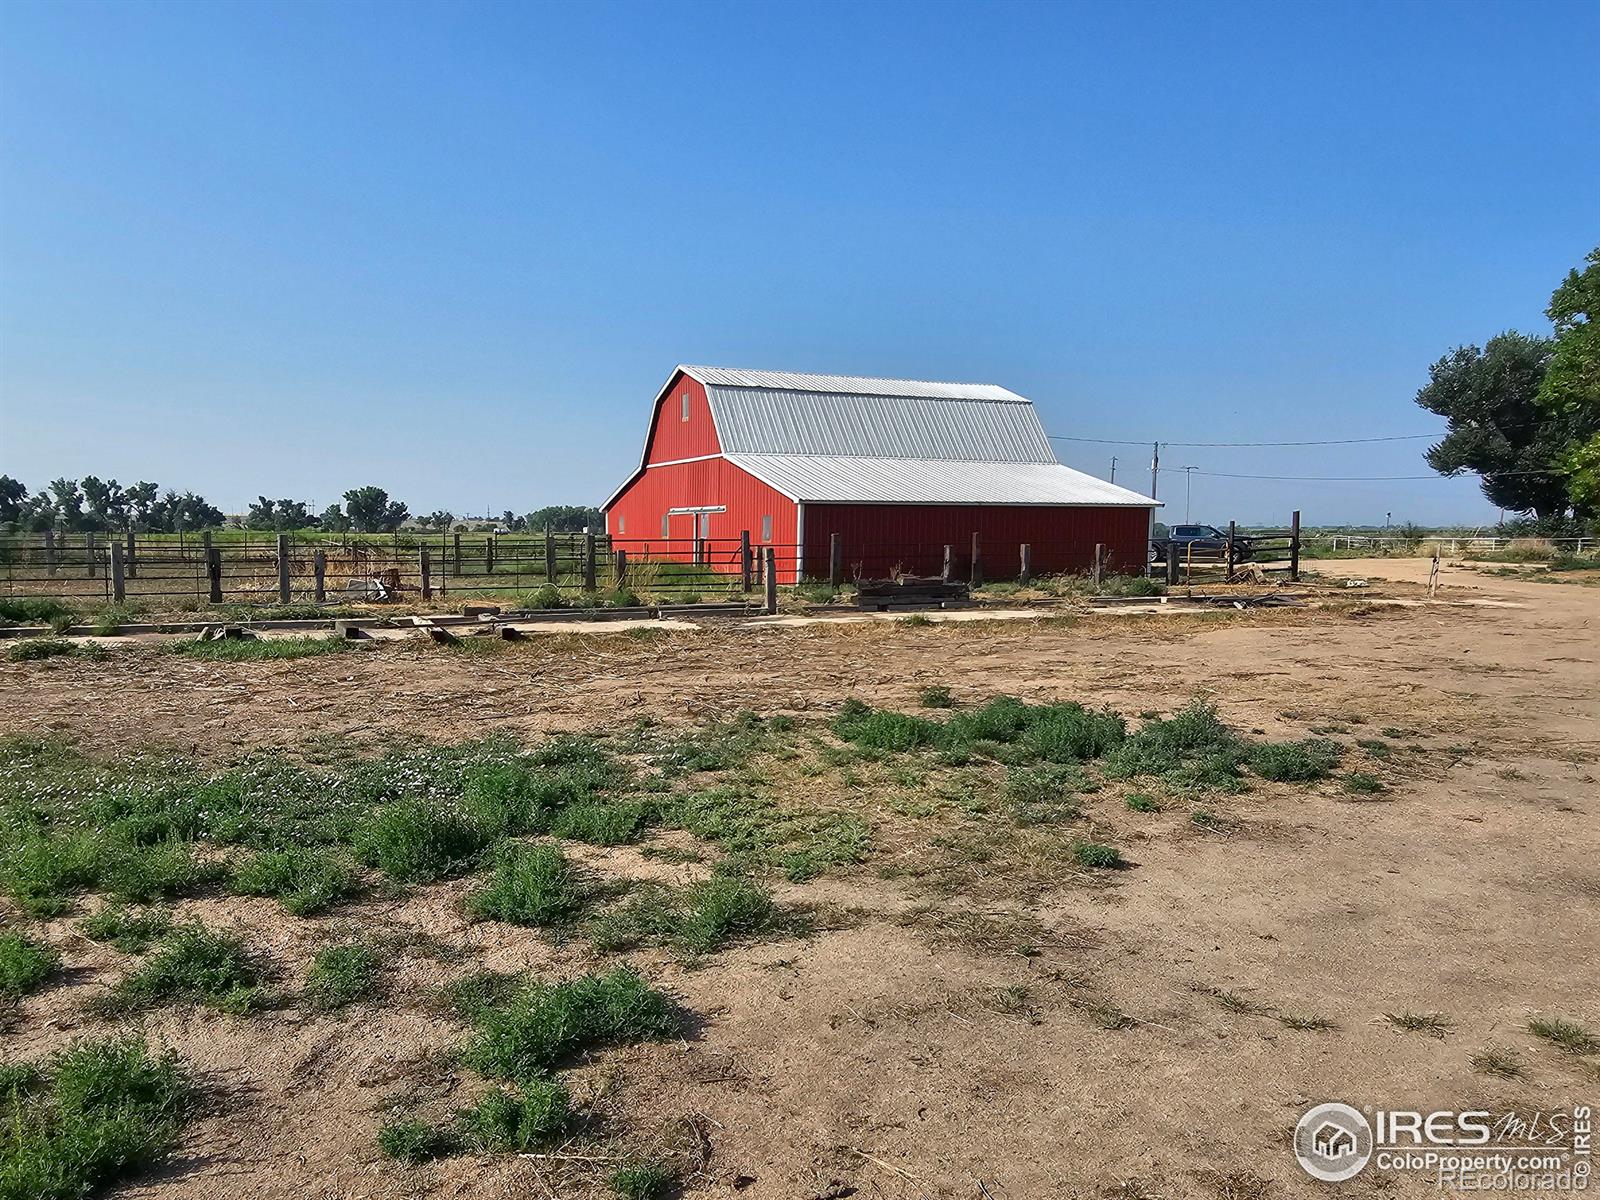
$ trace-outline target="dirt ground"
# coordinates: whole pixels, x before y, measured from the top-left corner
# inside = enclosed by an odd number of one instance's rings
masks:
[[[1322,1099],[1386,1107],[1551,1107],[1598,1098],[1600,1070],[1529,1035],[1528,1015],[1548,1012],[1600,1027],[1600,790],[1600,595],[1447,566],[1438,605],[1383,606],[1381,596],[1419,598],[1426,560],[1317,562],[1325,576],[1367,578],[1342,608],[923,625],[893,621],[794,628],[712,624],[647,640],[609,633],[537,638],[482,657],[412,642],[287,662],[220,664],[143,654],[0,665],[0,734],[64,734],[112,752],[164,744],[218,759],[316,737],[445,739],[613,726],[642,715],[677,724],[744,709],[822,717],[849,696],[910,711],[922,686],[945,683],[963,703],[1005,694],[1164,714],[1201,695],[1238,728],[1283,738],[1336,722],[1358,735],[1398,726],[1419,750],[1381,768],[1393,789],[1375,800],[1269,783],[1221,803],[1229,824],[1217,833],[1195,828],[1184,811],[1129,813],[1117,788],[1095,797],[1090,823],[1134,862],[1108,883],[1017,881],[972,862],[969,885],[954,892],[868,865],[778,893],[841,914],[824,932],[730,950],[693,967],[659,952],[631,956],[696,1017],[684,1041],[607,1053],[576,1071],[574,1091],[608,1121],[693,1163],[685,1195],[758,1197],[1292,1197],[1328,1194],[1295,1165],[1288,1138],[1301,1112]],[[210,1100],[167,1166],[119,1193],[153,1198],[590,1196],[595,1163],[537,1156],[467,1157],[411,1168],[381,1158],[373,1131],[398,1100],[462,1104],[476,1085],[447,1056],[461,1032],[431,997],[466,965],[566,975],[599,961],[586,946],[464,916],[461,880],[299,921],[266,900],[219,896],[179,907],[243,931],[292,977],[318,945],[352,924],[393,931],[401,957],[390,1001],[355,1018],[276,1011],[248,1020],[187,1009],[154,1013],[145,1029],[194,1063]],[[32,1055],[96,1027],[68,986],[25,999],[9,1033],[13,1054]],[[124,961],[59,920],[46,926],[77,983],[109,984]],[[581,850],[614,872],[686,878],[705,867],[664,865],[625,848]],[[1426,1176],[1368,1171],[1343,1187],[1352,1195],[1437,1195]],[[1515,1050],[1528,1068],[1524,1081],[1488,1077],[1468,1061],[1489,1044]],[[1397,1031],[1385,1012],[1445,1013],[1446,1037]],[[1132,1016],[1132,1027],[1105,1029],[1092,1015],[1108,1003]],[[1281,1016],[1325,1017],[1329,1029],[1295,1030]],[[1214,988],[1250,1003],[1223,1006]]]

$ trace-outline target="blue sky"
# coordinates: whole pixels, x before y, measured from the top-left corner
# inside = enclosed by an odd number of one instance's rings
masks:
[[[1034,398],[1052,434],[1165,441],[1257,441],[1435,432],[1442,424],[1410,402],[1435,357],[1508,327],[1542,331],[1549,291],[1600,237],[1600,6],[1586,4],[649,4],[38,4],[11,2],[0,17],[0,469],[31,484],[90,473],[194,489],[232,511],[260,491],[330,503],[347,487],[377,481],[419,510],[483,511],[602,500],[636,460],[649,402],[674,363],[994,381]],[[1300,506],[1309,522],[1494,519],[1470,480],[1320,483],[1303,476],[1425,475],[1420,441],[1340,448],[1164,451],[1164,466],[1299,477],[1292,483],[1193,476],[1194,518],[1275,522]],[[1063,462],[1102,474],[1117,453],[1119,482],[1148,481],[1148,448],[1059,443]],[[1184,505],[1182,474],[1162,477],[1169,518]]]

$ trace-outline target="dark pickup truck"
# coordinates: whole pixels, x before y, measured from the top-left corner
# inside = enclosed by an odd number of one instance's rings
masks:
[[[1169,552],[1177,555],[1179,562],[1190,556],[1196,561],[1218,561],[1226,558],[1228,536],[1226,532],[1208,525],[1183,524],[1170,527],[1168,538],[1153,540],[1152,545],[1152,561],[1165,563]],[[1238,533],[1234,538],[1234,562],[1248,562],[1253,553],[1252,538]]]

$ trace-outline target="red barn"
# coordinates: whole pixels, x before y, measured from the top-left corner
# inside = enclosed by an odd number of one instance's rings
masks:
[[[831,534],[841,534],[847,573],[878,578],[897,570],[931,575],[941,569],[945,545],[953,547],[958,572],[967,572],[975,534],[990,579],[1017,574],[1020,544],[1030,544],[1034,574],[1082,571],[1091,565],[1095,544],[1104,544],[1116,569],[1143,569],[1155,500],[1059,464],[1030,401],[1000,386],[799,374],[679,366],[656,397],[639,467],[605,503],[608,534],[636,555],[690,559],[698,538],[720,549],[707,558],[726,563],[726,549],[746,530],[755,546],[774,545],[782,582],[828,574]]]

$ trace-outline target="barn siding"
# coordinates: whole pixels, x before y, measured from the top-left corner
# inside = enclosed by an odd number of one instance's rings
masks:
[[[648,463],[667,462],[720,453],[720,444],[704,387],[697,381],[679,372],[654,413],[644,461]],[[681,396],[687,392],[690,397],[690,418],[686,423],[681,416]]]
[[[662,516],[670,508],[724,506],[726,511],[709,515],[709,533],[720,569],[738,570],[735,545],[742,531],[749,531],[753,546],[760,552],[763,516],[771,516],[780,582],[793,582],[798,506],[778,492],[722,458],[651,467],[633,482],[607,511],[607,528],[618,546],[637,556],[693,561],[693,520],[687,515],[671,517],[672,539],[664,544],[660,536]]]
[[[955,569],[960,577],[969,577],[972,535],[978,532],[986,579],[1014,577],[1019,569],[1020,544],[1030,543],[1034,574],[1081,572],[1092,566],[1095,544],[1105,544],[1112,571],[1141,571],[1148,560],[1149,508],[1000,505],[837,505],[806,503],[805,508],[805,574],[815,577],[828,574],[831,534],[842,534],[846,575],[883,578],[896,570],[929,576],[941,570],[944,544],[954,547]]]

